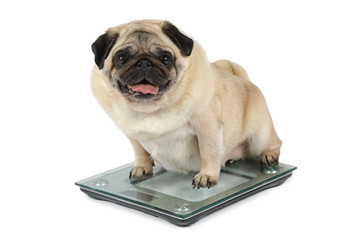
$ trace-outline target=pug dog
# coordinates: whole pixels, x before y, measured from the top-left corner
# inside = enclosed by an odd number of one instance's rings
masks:
[[[134,167],[128,175],[132,183],[152,177],[154,161],[159,162],[166,170],[183,173],[193,172],[197,173],[192,182],[193,188],[210,188],[217,184],[221,168],[227,160],[234,161],[247,157],[254,158],[263,165],[272,166],[278,163],[282,143],[275,131],[264,97],[259,89],[250,81],[246,71],[239,65],[229,60],[221,60],[210,63],[200,45],[168,21],[150,20],[140,20],[110,28],[91,45],[95,58],[95,65],[92,75],[92,88],[96,97],[107,113],[130,140],[135,153]]]

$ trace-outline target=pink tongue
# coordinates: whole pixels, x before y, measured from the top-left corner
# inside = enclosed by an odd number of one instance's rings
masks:
[[[138,84],[130,86],[130,87],[133,91],[140,92],[144,94],[150,93],[151,94],[157,94],[157,93],[159,89],[159,87],[158,86],[154,86],[150,84],[148,84],[140,83],[142,84]]]

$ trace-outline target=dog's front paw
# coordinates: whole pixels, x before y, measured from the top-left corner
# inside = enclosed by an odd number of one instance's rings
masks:
[[[268,167],[273,167],[278,165],[279,154],[273,151],[265,151],[267,152],[263,152],[259,157],[259,161],[263,166]]]
[[[153,176],[152,167],[151,169],[147,169],[142,167],[135,167],[130,171],[129,178],[131,183],[134,183],[142,181],[149,178]]]
[[[208,188],[212,187],[216,185],[218,180],[218,177],[214,177],[201,173],[199,173],[194,177],[192,182],[193,188],[195,188],[199,189],[200,187],[203,188]]]

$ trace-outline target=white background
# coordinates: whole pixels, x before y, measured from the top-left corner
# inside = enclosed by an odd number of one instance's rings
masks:
[[[188,239],[193,238],[262,239],[342,239],[342,141],[343,25],[343,5],[338,1],[175,1],[113,1],[32,1],[1,1],[0,6],[0,59],[1,63],[0,84],[0,239],[9,239]],[[147,18],[168,19],[202,45],[211,61],[221,58],[226,58],[237,62],[246,68],[252,81],[261,88],[267,100],[278,133],[284,142],[280,161],[298,167],[291,178],[282,186],[262,192],[210,215],[188,228],[177,227],[163,220],[114,204],[93,200],[78,190],[74,182],[133,161],[133,153],[129,143],[104,112],[91,93],[90,76],[94,56],[89,45],[109,27],[137,19]]]

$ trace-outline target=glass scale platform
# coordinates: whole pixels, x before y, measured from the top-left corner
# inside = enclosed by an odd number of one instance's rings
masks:
[[[222,168],[217,185],[209,189],[205,188],[193,189],[192,180],[196,173],[182,174],[169,172],[164,169],[158,163],[154,168],[154,175],[149,179],[136,183],[130,183],[129,177],[129,173],[133,166],[133,163],[97,175],[75,183],[84,193],[93,198],[113,202],[128,207],[159,217],[179,226],[187,226],[192,224],[211,213],[260,191],[277,186],[285,182],[292,174],[296,167],[280,163],[274,167],[261,167],[256,160],[245,159],[237,161]]]

